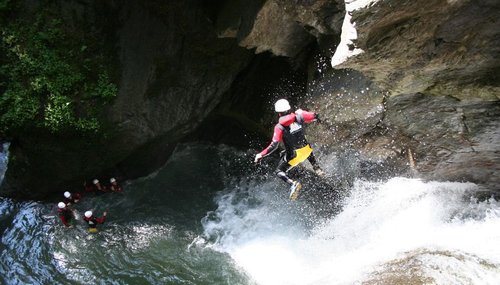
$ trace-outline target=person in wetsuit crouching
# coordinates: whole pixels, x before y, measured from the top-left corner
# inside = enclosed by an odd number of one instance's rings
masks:
[[[98,224],[102,224],[104,223],[106,219],[107,213],[106,211],[104,212],[102,217],[96,217],[94,216],[92,211],[90,210],[89,210],[84,213],[84,221],[87,222],[88,226],[89,226],[88,231],[90,233],[96,233],[98,232],[97,227]]]
[[[64,202],[59,202],[58,205],[58,211],[59,217],[63,224],[67,227],[72,227],[72,225],[71,224],[74,218],[74,214],[72,209],[67,206]]]
[[[315,121],[319,121],[319,114],[299,109],[292,113],[289,102],[285,99],[280,99],[275,104],[275,110],[279,115],[279,122],[275,125],[272,140],[268,147],[267,147],[255,156],[255,162],[259,162],[264,157],[269,155],[277,149],[280,141],[283,141],[285,148],[285,155],[281,157],[276,174],[284,181],[290,184],[290,199],[297,200],[301,187],[300,182],[292,180],[287,174],[288,171],[307,159],[312,164],[314,171],[319,175],[323,177],[324,173],[318,164],[312,152],[313,151],[306,139],[303,127],[304,124],[310,123]]]

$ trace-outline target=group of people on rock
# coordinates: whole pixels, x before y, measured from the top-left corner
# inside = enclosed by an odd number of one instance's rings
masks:
[[[59,217],[64,225],[67,227],[72,227],[72,222],[76,217],[75,211],[71,206],[80,202],[81,198],[81,194],[77,192],[73,193],[66,191],[64,194],[64,200],[58,203],[58,211]],[[94,179],[91,184],[84,182],[84,189],[86,193],[94,192],[98,193],[103,192],[123,192],[123,188],[118,183],[115,178],[110,178],[110,185],[104,185],[100,183],[98,179]],[[107,212],[105,211],[101,217],[95,216],[92,210],[87,210],[84,214],[83,220],[87,223],[89,233],[94,233],[98,232],[97,227],[98,224],[102,224],[106,221]]]

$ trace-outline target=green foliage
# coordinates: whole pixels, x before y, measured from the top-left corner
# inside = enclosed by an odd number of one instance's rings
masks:
[[[80,132],[96,132],[100,127],[98,116],[100,110],[117,95],[117,87],[111,81],[105,67],[104,58],[98,51],[98,41],[92,41],[92,37],[66,23],[46,5],[42,4],[33,15],[21,17],[10,16],[11,20],[5,19],[0,22],[0,134],[19,129],[39,128],[48,130],[53,133],[69,130],[76,130]],[[9,9],[9,1],[0,0],[0,11]]]
[[[118,91],[118,90],[115,84],[111,83],[109,77],[107,73],[100,73],[99,76],[97,83],[93,92],[92,96],[97,97],[98,97],[105,100],[109,100],[113,99],[116,95]]]
[[[0,11],[1,11],[8,10],[6,9],[10,6],[9,5],[10,0],[0,0]]]

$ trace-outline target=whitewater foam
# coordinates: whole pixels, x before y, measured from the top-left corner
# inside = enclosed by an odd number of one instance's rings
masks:
[[[451,284],[468,280],[474,284],[495,284],[493,280],[500,280],[500,249],[496,246],[500,237],[500,203],[494,200],[478,201],[472,198],[477,186],[471,183],[425,182],[416,179],[394,178],[386,182],[357,181],[344,203],[342,212],[311,229],[300,223],[303,213],[296,209],[304,207],[306,200],[293,205],[285,199],[281,200],[270,185],[254,186],[246,199],[240,199],[241,191],[228,191],[217,199],[219,208],[204,221],[205,233],[208,237],[216,235],[216,248],[229,254],[237,264],[258,284],[352,284],[359,283],[376,284],[377,278],[391,278],[395,280],[411,280],[429,284]],[[246,202],[253,199],[252,205]]]

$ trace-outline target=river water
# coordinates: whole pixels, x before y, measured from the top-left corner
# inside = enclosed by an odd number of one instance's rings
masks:
[[[147,177],[125,183],[123,194],[86,195],[75,208],[80,215],[89,208],[100,214],[107,209],[108,219],[98,234],[88,234],[80,216],[71,229],[62,226],[57,216],[56,203],[32,201],[22,202],[0,198],[0,284],[9,284],[302,284],[500,284],[500,203],[492,199],[479,201],[472,197],[478,186],[468,183],[432,182],[397,177],[383,181],[356,181],[348,187],[342,187],[340,195],[316,197],[314,187],[306,187],[303,198],[295,202],[289,201],[283,184],[271,175],[263,175],[262,167],[251,165],[253,153],[243,153],[227,146],[181,145],[162,169]]]

